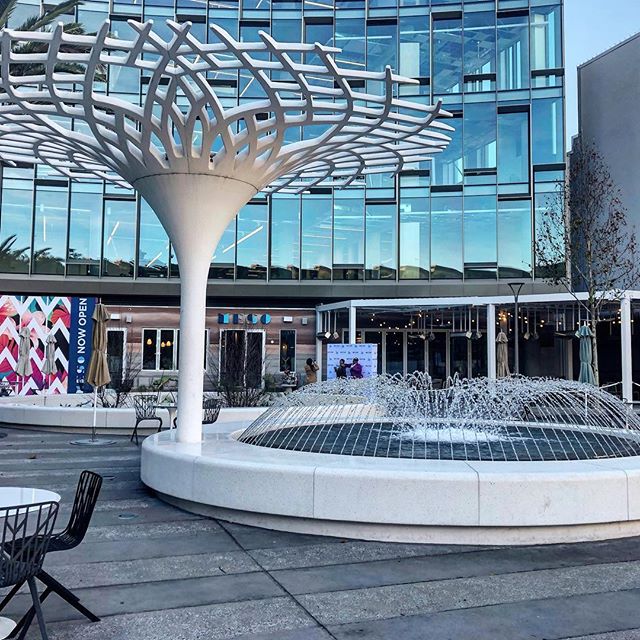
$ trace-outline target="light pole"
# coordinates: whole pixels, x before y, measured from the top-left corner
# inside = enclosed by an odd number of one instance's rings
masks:
[[[514,335],[514,370],[515,374],[519,374],[519,324],[518,320],[519,306],[519,295],[524,283],[522,282],[514,282],[512,283],[507,283],[514,297],[514,322],[515,326]]]

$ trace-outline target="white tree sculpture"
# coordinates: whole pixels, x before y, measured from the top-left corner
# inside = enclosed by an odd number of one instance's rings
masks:
[[[207,276],[214,249],[227,225],[258,192],[281,190],[300,192],[316,185],[346,186],[370,173],[394,173],[447,147],[451,128],[435,118],[450,115],[439,106],[429,106],[394,97],[398,82],[407,82],[389,69],[377,73],[339,69],[331,55],[339,50],[316,44],[284,44],[261,32],[259,42],[239,42],[214,24],[210,26],[214,43],[201,43],[191,32],[191,24],[166,21],[172,35],[167,41],[154,32],[152,22],[129,22],[136,35],[132,41],[111,38],[106,22],[95,36],[66,35],[60,26],[50,32],[18,32],[6,29],[0,33],[0,159],[45,163],[71,178],[92,175],[135,187],[155,211],[175,249],[181,276],[180,357],[178,441],[200,442]],[[141,104],[105,92],[105,78],[138,71],[144,88]],[[240,106],[229,106],[215,91],[223,83],[240,82]],[[40,53],[16,53],[16,44],[35,42]],[[74,73],[59,71],[59,63],[70,63]],[[244,102],[243,93],[260,97]],[[364,92],[373,86],[379,93]]]

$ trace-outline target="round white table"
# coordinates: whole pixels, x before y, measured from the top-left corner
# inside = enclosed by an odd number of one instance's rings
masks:
[[[11,507],[27,507],[28,505],[46,502],[59,502],[61,498],[59,494],[48,490],[32,488],[14,487],[0,487],[0,509]],[[6,617],[0,617],[0,639],[7,638],[16,626],[16,622]]]
[[[178,406],[177,403],[159,403],[153,406],[157,409],[167,409],[169,416],[169,430],[176,428],[176,419]]]
[[[43,489],[16,487],[0,487],[0,509],[16,506],[17,507],[23,507],[27,505],[45,502],[60,502],[61,496],[57,493]]]

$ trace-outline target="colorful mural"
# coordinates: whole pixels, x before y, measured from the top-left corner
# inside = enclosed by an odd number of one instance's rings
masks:
[[[68,297],[46,296],[20,296],[0,295],[0,383],[6,392],[10,384],[12,392],[22,395],[45,393],[67,393],[68,376],[69,344],[72,299]],[[22,377],[16,374],[19,348],[19,330],[24,327],[28,327],[31,342],[30,349],[31,375]],[[45,373],[48,368],[46,364],[46,348],[49,335],[55,337],[55,358],[51,373]]]

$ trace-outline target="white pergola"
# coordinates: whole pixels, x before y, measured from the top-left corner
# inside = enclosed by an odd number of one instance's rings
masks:
[[[348,313],[348,329],[349,341],[354,344],[357,336],[357,313],[359,309],[396,310],[411,310],[415,312],[432,309],[460,307],[484,307],[486,312],[487,334],[487,369],[489,378],[496,378],[496,310],[514,303],[514,295],[498,295],[494,296],[468,296],[433,298],[358,299],[318,305],[316,309],[316,323],[318,327],[323,326],[321,314],[340,311]],[[620,305],[622,383],[622,398],[628,402],[633,402],[632,320],[632,302],[640,299],[640,291],[629,290],[621,295],[615,291],[605,295],[613,302]],[[573,303],[577,298],[587,300],[587,293],[577,293],[575,298],[572,294],[563,292],[551,292],[546,294],[523,294],[518,297],[521,305]],[[316,359],[322,368],[322,342],[316,340]]]
[[[154,32],[152,22],[129,22],[136,36],[133,40],[112,39],[106,22],[94,36],[65,35],[61,25],[50,32],[0,31],[0,159],[44,163],[71,178],[96,176],[135,188],[156,212],[175,249],[181,276],[181,299],[178,414],[177,439],[182,442],[200,442],[202,435],[202,402],[206,289],[210,260],[224,230],[240,209],[259,192],[283,190],[299,193],[317,185],[347,186],[372,173],[393,173],[426,160],[448,145],[450,127],[436,118],[449,115],[439,104],[432,106],[397,98],[397,83],[410,81],[395,75],[390,68],[378,73],[339,68],[331,55],[339,50],[316,44],[281,43],[261,32],[259,42],[239,42],[214,24],[210,25],[213,43],[201,43],[191,32],[191,24],[166,21],[172,36],[166,40]],[[104,92],[104,79],[124,71],[138,71],[146,88],[141,104]],[[239,82],[241,105],[228,107],[215,91],[220,81]],[[16,45],[31,41],[38,53],[16,53]],[[258,97],[246,101],[241,98],[246,93]],[[64,72],[58,64],[73,65]]]

